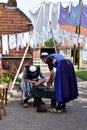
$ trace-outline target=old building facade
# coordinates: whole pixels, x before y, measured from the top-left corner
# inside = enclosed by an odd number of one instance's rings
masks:
[[[2,44],[5,44],[3,43],[2,42],[2,35],[7,35],[8,37],[8,41],[9,39],[9,35],[13,35],[12,34],[16,35],[22,33],[28,32],[33,29],[33,27],[31,21],[17,6],[17,1],[15,0],[8,0],[8,2],[6,3],[0,3],[0,52],[2,55],[2,62],[4,67],[5,62],[11,60],[17,68],[18,68],[18,67],[23,56],[25,51],[26,47],[18,50],[17,52],[16,48],[12,49],[9,49],[9,53],[7,54],[2,54]],[[32,54],[30,50],[28,50],[25,58],[24,63],[29,64],[27,63],[31,64],[32,62]]]

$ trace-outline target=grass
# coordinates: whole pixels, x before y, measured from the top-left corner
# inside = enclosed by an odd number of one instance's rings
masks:
[[[77,77],[78,77],[84,81],[87,81],[87,70],[76,70],[75,72]]]

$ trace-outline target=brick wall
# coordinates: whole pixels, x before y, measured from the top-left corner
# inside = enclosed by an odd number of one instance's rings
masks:
[[[7,58],[3,58],[2,61],[2,65],[3,69],[6,69],[11,70],[12,69],[12,65],[7,63],[10,63],[10,61],[14,64],[15,68],[14,67],[14,72],[13,73],[15,77],[16,74],[18,69],[21,62],[22,58],[13,58],[11,59]],[[32,63],[32,58],[25,58],[20,70],[20,72],[22,72],[25,66],[29,64],[30,66]]]
[[[20,9],[16,7],[12,8],[11,6],[7,6],[9,5],[5,3],[0,3],[0,53],[2,53],[2,39],[1,35],[4,34],[16,34],[24,32],[29,32],[27,31],[32,30],[33,27],[32,26],[31,21]],[[1,56],[3,56],[2,63],[3,67],[5,67],[6,69],[6,67],[5,63],[9,60],[11,60],[14,64],[16,67],[17,69],[19,65],[22,57],[23,57],[24,53],[26,48],[22,48],[24,49],[19,49],[19,51],[18,51],[15,49],[13,49],[9,50],[9,54],[3,55]],[[31,52],[33,51],[29,50],[28,51],[26,55],[22,68],[23,68],[24,65],[25,67],[25,64],[32,64],[32,54]]]
[[[4,65],[6,69],[6,67],[5,63],[8,61],[12,61],[17,69],[18,69],[20,63],[25,52],[25,49],[27,48],[22,48],[24,49],[19,49],[19,51],[15,50],[17,49],[11,49],[9,53],[10,54],[2,55],[3,59],[2,57],[2,63],[4,64],[2,64],[4,68]],[[21,72],[26,64],[32,64],[32,49],[30,49],[28,50],[23,63],[21,70]]]

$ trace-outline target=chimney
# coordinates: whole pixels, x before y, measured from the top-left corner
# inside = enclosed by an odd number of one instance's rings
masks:
[[[9,6],[17,7],[17,3],[16,0],[8,0],[7,5],[8,3],[8,7]]]

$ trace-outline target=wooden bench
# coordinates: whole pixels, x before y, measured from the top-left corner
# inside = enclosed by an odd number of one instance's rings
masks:
[[[56,106],[56,101],[55,97],[54,88],[49,88],[45,86],[40,86],[42,87],[36,88],[34,87],[32,91],[32,94],[34,98],[34,103],[35,101],[35,97],[39,97],[52,99],[51,100],[51,108]]]

